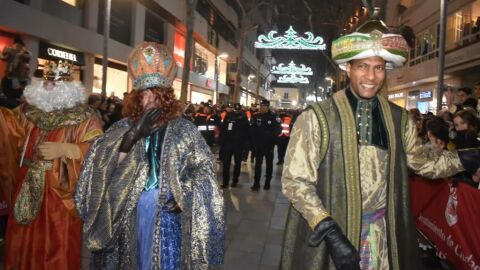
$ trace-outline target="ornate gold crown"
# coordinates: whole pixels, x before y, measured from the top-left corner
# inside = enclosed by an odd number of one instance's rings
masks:
[[[49,81],[72,81],[73,79],[72,75],[73,71],[73,65],[67,61],[59,60],[58,63],[54,61],[49,61],[45,62],[43,72],[43,76],[44,80]]]
[[[164,45],[153,42],[142,42],[133,50],[128,59],[128,69],[133,81],[133,88],[136,90],[144,90],[149,88],[158,87],[166,88],[171,87],[176,71],[176,65],[171,50]]]

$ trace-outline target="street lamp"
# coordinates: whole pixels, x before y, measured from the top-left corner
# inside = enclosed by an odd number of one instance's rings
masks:
[[[214,77],[215,81],[215,89],[213,101],[213,104],[217,104],[218,100],[218,94],[219,76],[219,66],[220,64],[219,59],[223,59],[228,58],[229,55],[226,53],[221,53],[221,54],[215,57],[215,73]]]

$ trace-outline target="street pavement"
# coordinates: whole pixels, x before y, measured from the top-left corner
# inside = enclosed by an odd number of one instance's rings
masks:
[[[278,269],[279,263],[284,229],[289,206],[288,201],[281,193],[281,185],[280,183],[282,167],[274,165],[273,176],[271,183],[271,187],[268,191],[261,189],[256,192],[251,191],[250,187],[253,183],[254,164],[249,161],[242,164],[242,168],[238,187],[224,190],[224,196],[226,200],[227,210],[227,222],[226,249],[224,265],[223,269],[234,270],[254,269],[263,270],[269,270]],[[264,176],[262,177],[261,186],[263,187]],[[265,175],[265,166],[263,166],[263,172]],[[218,179],[221,180],[220,174]]]

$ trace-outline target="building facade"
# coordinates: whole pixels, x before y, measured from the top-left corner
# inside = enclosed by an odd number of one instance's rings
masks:
[[[439,67],[439,38],[440,2],[435,0],[398,0],[396,1],[388,1],[386,13],[386,21],[388,26],[395,28],[406,25],[412,28],[415,35],[414,44],[411,49],[408,61],[403,68],[389,72],[388,79],[389,98],[399,105],[408,109],[417,108],[423,113],[436,111]],[[447,13],[445,69],[444,83],[454,88],[465,87],[472,87],[480,78],[480,0],[449,0],[448,4]]]
[[[83,82],[88,92],[100,92],[102,87],[103,35],[105,0],[0,0],[0,51],[5,46],[12,45],[14,37],[21,37],[32,54],[31,66],[32,70],[42,67],[46,60],[68,60],[75,65],[75,79]],[[153,1],[141,0],[133,1],[111,0],[110,36],[108,48],[107,95],[115,95],[121,98],[124,92],[129,92],[131,86],[126,67],[126,61],[131,50],[142,41],[154,41],[163,43],[173,50],[175,59],[180,68],[173,86],[178,97],[180,93],[186,38],[186,1],[157,0]],[[224,0],[199,0],[195,13],[194,42],[187,100],[195,103],[210,100],[228,101],[232,89],[228,84],[228,65],[236,61],[237,48],[236,33],[239,24],[237,12]],[[256,67],[259,59],[250,61]],[[1,68],[0,75],[4,76]]]

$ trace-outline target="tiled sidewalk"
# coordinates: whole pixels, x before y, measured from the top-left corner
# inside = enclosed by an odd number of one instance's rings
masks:
[[[242,171],[238,188],[224,189],[224,194],[227,204],[227,230],[226,251],[224,267],[225,270],[248,269],[259,269],[263,270],[278,269],[284,229],[289,205],[287,200],[281,193],[280,179],[281,171],[281,167],[274,165],[274,175],[271,185],[271,189],[267,191],[261,190],[257,192],[253,192],[249,189],[252,184],[253,175],[251,172],[250,163],[242,164]]]

